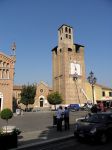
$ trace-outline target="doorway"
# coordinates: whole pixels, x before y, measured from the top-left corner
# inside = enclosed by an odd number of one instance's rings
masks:
[[[40,107],[43,107],[43,103],[44,99],[42,98],[40,98]]]
[[[0,111],[1,109],[1,97],[0,99]]]

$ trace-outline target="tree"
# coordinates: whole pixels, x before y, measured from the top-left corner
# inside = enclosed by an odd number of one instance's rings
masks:
[[[8,120],[12,118],[13,117],[13,113],[9,108],[5,108],[1,111],[0,116],[1,118],[5,120],[6,120],[7,124],[6,127],[6,131],[7,133]]]
[[[21,92],[21,98],[20,103],[24,103],[22,104],[26,105],[26,111],[28,108],[29,103],[30,104],[34,104],[36,92],[36,87],[33,83],[32,85],[24,85]]]
[[[47,97],[48,102],[53,105],[55,105],[55,110],[56,108],[56,104],[61,104],[63,100],[61,94],[60,96],[59,92],[56,92],[49,94]]]
[[[18,108],[17,100],[14,96],[13,98],[13,102],[12,105],[14,114],[15,113],[17,108]]]

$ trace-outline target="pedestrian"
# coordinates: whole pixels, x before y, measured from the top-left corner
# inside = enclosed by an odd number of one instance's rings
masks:
[[[93,113],[97,113],[98,111],[97,104],[94,104],[91,109],[92,114]]]
[[[54,112],[53,115],[53,126],[57,125],[57,119],[56,112]]]
[[[67,107],[65,107],[64,114],[64,124],[65,130],[69,130],[69,111]]]
[[[59,106],[59,107],[56,113],[57,121],[57,131],[62,131],[62,127],[63,115],[63,111],[62,106]]]
[[[99,105],[102,112],[104,111],[104,106],[103,102],[99,102],[101,103]]]

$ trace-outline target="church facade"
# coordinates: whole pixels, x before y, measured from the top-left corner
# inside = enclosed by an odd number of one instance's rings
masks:
[[[15,56],[9,56],[1,52],[0,53],[0,110],[5,109],[3,108],[8,108],[12,109],[13,93],[13,88],[14,82],[13,84],[14,78],[14,68],[16,59]]]

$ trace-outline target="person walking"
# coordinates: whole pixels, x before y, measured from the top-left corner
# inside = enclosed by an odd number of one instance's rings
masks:
[[[64,116],[64,123],[65,131],[68,130],[69,130],[69,111],[67,107],[65,107]]]
[[[62,131],[62,127],[63,115],[63,111],[62,106],[59,106],[59,107],[56,113],[57,119],[57,131]]]

